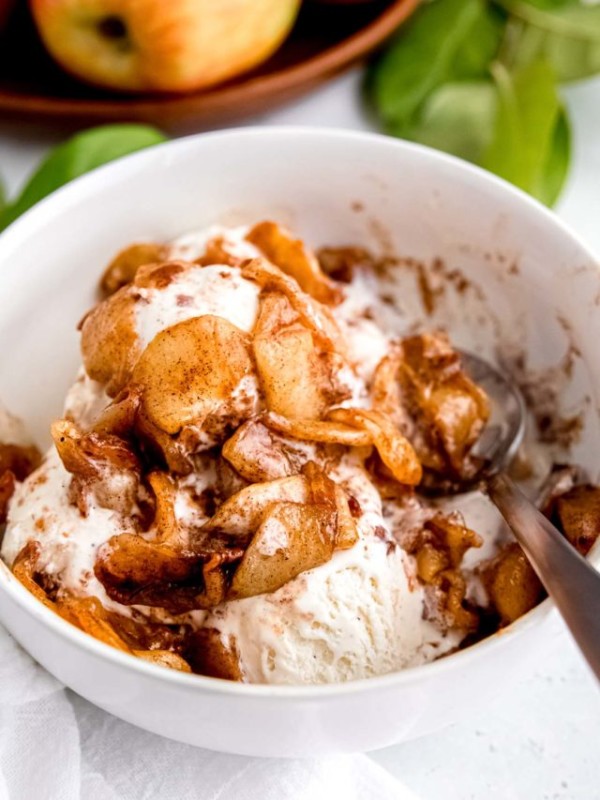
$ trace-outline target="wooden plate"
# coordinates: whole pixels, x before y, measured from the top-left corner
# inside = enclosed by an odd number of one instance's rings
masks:
[[[16,13],[0,39],[0,118],[25,119],[59,125],[83,125],[122,120],[151,122],[166,130],[181,132],[263,111],[299,95],[363,57],[384,41],[414,10],[420,0],[371,0],[356,4],[325,4],[305,2],[292,34],[277,54],[254,71],[208,91],[183,96],[165,95],[140,96],[122,95],[94,89],[67,76],[47,57],[25,10]]]

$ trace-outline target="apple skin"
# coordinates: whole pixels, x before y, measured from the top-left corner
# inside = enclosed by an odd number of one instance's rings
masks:
[[[296,18],[301,0],[30,0],[30,7],[40,35],[49,53],[71,74],[95,85],[118,90],[144,92],[189,92],[210,86],[239,74],[257,65],[274,52],[288,34]]]

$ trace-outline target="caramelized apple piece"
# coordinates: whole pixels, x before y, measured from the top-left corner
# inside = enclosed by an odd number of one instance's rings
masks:
[[[337,515],[336,524],[335,549],[349,549],[358,541],[359,537],[358,529],[354,518],[350,510],[348,498],[341,486],[335,485],[335,498]]]
[[[0,525],[2,525],[6,522],[9,504],[14,492],[16,484],[14,473],[9,470],[7,470],[0,474]]]
[[[263,295],[272,293],[284,296],[302,324],[311,331],[319,348],[326,352],[336,351],[343,356],[346,352],[346,344],[335,319],[327,306],[322,305],[303,292],[295,281],[286,275],[278,268],[263,259],[257,258],[243,263],[241,267],[242,276],[257,283],[261,287]]]
[[[263,483],[252,484],[231,497],[226,502],[222,504],[214,515],[202,528],[202,533],[224,532],[243,541],[256,531],[268,507],[273,503],[278,501],[300,503],[308,503],[310,498],[310,489],[308,480],[302,474]]]
[[[288,302],[282,294],[269,292],[262,297],[253,343],[255,361],[266,404],[269,410],[290,418],[314,419],[320,417],[326,408],[348,396],[347,388],[337,385],[336,373],[341,367],[341,360],[334,352],[321,350],[315,340],[311,331],[295,318]]]
[[[343,494],[332,480],[313,462],[308,462],[303,470],[307,491],[306,502],[275,501],[263,507],[258,526],[231,581],[228,598],[240,598],[275,591],[300,573],[329,561],[336,547],[349,548],[357,541],[358,533]],[[279,481],[280,488],[284,481]]]
[[[124,287],[89,312],[81,324],[81,345],[84,364],[87,373],[92,379],[102,383],[109,396],[114,397],[121,391],[129,379],[141,352],[140,342],[136,332],[134,311],[136,301],[128,287]]]
[[[56,605],[56,609],[60,616],[86,633],[103,642],[117,649],[134,655],[155,664],[185,672],[192,672],[188,663],[179,655],[168,650],[132,649],[117,632],[113,626],[105,609],[97,598],[89,597],[80,598],[69,597],[59,601]]]
[[[224,502],[247,487],[249,483],[241,476],[225,458],[219,457],[216,461],[215,466],[216,478],[215,493],[220,502]]]
[[[352,409],[340,408],[331,410],[328,414],[329,419],[367,432],[384,463],[398,482],[409,485],[415,485],[420,482],[422,475],[421,465],[411,444],[386,416],[376,411],[370,411],[362,409]]]
[[[196,673],[213,677],[236,681],[243,681],[243,676],[240,664],[239,654],[234,640],[230,636],[226,642],[220,631],[214,628],[203,628],[192,634],[187,655],[193,668]]]
[[[409,551],[416,555],[417,575],[424,584],[434,587],[436,591],[435,597],[448,625],[467,630],[474,630],[480,621],[476,612],[465,605],[466,583],[460,567],[465,552],[472,547],[480,547],[482,543],[481,537],[473,531],[466,527],[458,517],[448,517],[439,513],[425,523],[424,529]]]
[[[560,529],[569,541],[581,554],[586,555],[592,547],[600,534],[600,488],[592,485],[579,485],[558,497],[555,501],[554,517]]]
[[[437,585],[443,596],[442,607],[450,626],[467,631],[475,631],[479,625],[480,619],[478,614],[473,608],[469,608],[465,601],[467,587],[464,576],[457,570],[448,570],[441,573]]]
[[[155,541],[177,547],[183,544],[182,537],[175,510],[177,492],[175,483],[169,474],[162,472],[156,471],[148,474],[147,478],[155,497],[155,512],[153,526],[156,532]]]
[[[72,474],[71,496],[83,515],[87,514],[88,507],[87,494],[92,491],[99,505],[116,511],[122,514],[129,514],[136,503],[141,471],[140,463],[135,455],[123,440],[111,434],[82,433],[76,425],[68,420],[58,420],[52,424],[51,431],[55,446],[66,470]],[[115,476],[119,476],[118,489],[115,488]]]
[[[0,475],[6,471],[11,471],[18,481],[22,481],[38,467],[41,461],[41,455],[37,447],[33,445],[23,445],[0,443]]]
[[[140,392],[131,388],[126,388],[107,406],[102,410],[92,425],[91,432],[103,435],[109,434],[124,439],[129,437],[134,428],[140,405]]]
[[[329,561],[334,551],[336,530],[335,516],[330,509],[317,505],[313,506],[286,502],[273,504],[267,510],[262,523],[255,534],[234,574],[228,596],[231,600],[275,591],[302,572],[313,568]]]
[[[192,457],[192,453],[188,451],[179,436],[172,436],[151,422],[142,410],[138,413],[135,423],[135,435],[145,451],[160,463],[165,464],[170,471],[178,475],[187,475],[191,473],[194,467]]]
[[[21,445],[0,443],[0,526],[6,521],[9,503],[15,489],[16,481],[23,481],[41,463],[41,455],[37,447],[30,445]]]
[[[238,428],[236,432],[223,444],[222,455],[245,480],[255,483],[268,481],[290,476],[300,470],[295,469],[286,450],[280,443],[276,442],[268,427],[257,420],[249,420]]]
[[[47,607],[54,611],[56,610],[55,603],[49,599],[46,593],[36,580],[36,568],[41,548],[39,542],[31,540],[18,553],[12,565],[12,571],[16,578],[22,583],[25,588]]]
[[[445,334],[417,336],[404,340],[402,344],[404,357],[400,369],[400,378],[410,405],[415,409],[418,420],[421,420],[425,435],[433,449],[442,452],[449,469],[459,477],[469,470],[468,453],[480,434],[489,416],[489,403],[485,394],[462,370],[458,354],[452,350]]]
[[[224,600],[226,591],[226,579],[221,567],[240,560],[244,551],[238,548],[223,549],[218,552],[196,552],[150,541],[136,534],[126,533],[113,537],[98,550],[95,565],[95,573],[111,598],[126,605],[142,604],[164,608],[176,615],[193,610],[213,607]]]
[[[129,619],[113,613],[109,614],[96,597],[85,597],[63,596],[55,601],[50,599],[36,579],[36,565],[39,558],[40,546],[38,542],[31,541],[21,550],[15,559],[12,570],[16,578],[44,605],[67,621],[98,640],[119,650],[165,666],[189,672],[190,668],[183,658],[175,653],[167,650],[132,649],[115,627],[115,620],[119,617],[119,623],[130,629],[141,627]],[[144,633],[149,626],[144,625]]]
[[[112,295],[121,288],[133,281],[139,268],[143,265],[165,261],[169,249],[164,246],[156,243],[137,243],[128,246],[119,252],[110,263],[103,274],[100,284],[101,291],[107,296]]]
[[[183,672],[192,673],[190,665],[180,656],[170,651],[150,650],[134,650],[132,654],[144,660],[162,667],[173,669]]]
[[[269,411],[263,418],[264,424],[278,433],[301,440],[342,445],[350,447],[363,447],[372,445],[372,436],[367,431],[331,420],[297,419],[291,419]]]
[[[132,383],[140,389],[142,412],[152,424],[168,434],[177,434],[184,426],[192,424],[201,428],[208,418],[223,418],[223,424],[231,422],[232,406],[231,397],[243,378],[250,374],[253,368],[247,335],[223,318],[209,315],[183,321],[160,332],[148,346],[135,367]]]
[[[482,579],[488,591],[492,605],[498,613],[503,624],[508,625],[529,611],[541,601],[545,593],[542,585],[519,544],[515,542],[508,545],[490,562],[482,568]]]
[[[462,370],[458,354],[452,349],[445,334],[437,333],[410,337],[402,341],[401,347],[394,348],[379,364],[374,375],[371,392],[374,408],[391,418],[410,438],[423,465],[427,468],[455,479],[470,477],[476,467],[468,455],[489,417],[489,403],[484,393]]]
[[[478,548],[482,546],[484,540],[476,532],[468,528],[458,516],[450,517],[439,513],[425,523],[426,530],[432,535],[431,539],[436,547],[447,553],[449,565],[454,568],[459,567],[467,550],[473,547]]]
[[[136,331],[135,308],[140,299],[140,289],[157,289],[164,288],[179,274],[189,269],[191,265],[181,262],[168,262],[159,264],[147,264],[138,268],[132,283],[121,288],[90,311],[81,322],[81,344],[84,363],[86,371],[91,378],[101,383],[110,397],[114,397],[121,392],[129,380],[142,351],[141,343]]]
[[[106,618],[105,609],[97,598],[93,597],[79,598],[72,597],[61,600],[57,605],[58,613],[69,622],[100,641],[122,651],[129,652],[131,651],[114,630]]]
[[[285,273],[295,279],[303,290],[320,302],[327,304],[338,304],[343,298],[341,290],[323,273],[316,257],[305,246],[301,240],[294,239],[289,232],[272,222],[266,221],[255,225],[245,237],[265,255],[267,259],[278,267]]]

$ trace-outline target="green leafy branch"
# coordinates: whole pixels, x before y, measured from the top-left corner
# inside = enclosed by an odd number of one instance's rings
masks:
[[[18,217],[50,193],[72,180],[117,158],[164,141],[165,137],[161,132],[150,126],[135,124],[113,124],[90,129],[77,134],[52,150],[30,178],[17,198],[10,203],[6,199],[2,185],[0,185],[0,232]]]
[[[370,69],[367,78],[367,93],[386,131],[402,138],[421,142],[477,163],[552,205],[558,197],[568,174],[571,144],[568,116],[559,94],[559,83],[585,78],[600,72],[600,6],[584,5],[576,0],[433,0],[423,5]]]

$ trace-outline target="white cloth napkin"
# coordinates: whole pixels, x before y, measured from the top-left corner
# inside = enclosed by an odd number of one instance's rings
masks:
[[[309,760],[263,759],[221,754],[176,743],[138,729],[98,709],[66,689],[28,656],[0,626],[0,800],[289,800],[333,800],[341,796],[346,800],[417,800],[414,795],[366,755],[358,755]]]

